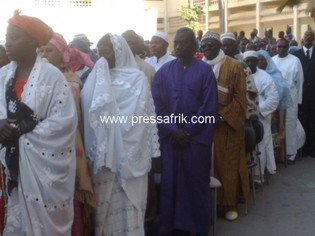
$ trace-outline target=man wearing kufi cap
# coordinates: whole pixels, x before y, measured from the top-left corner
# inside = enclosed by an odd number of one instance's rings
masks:
[[[221,47],[225,54],[226,55],[231,57],[232,58],[236,58],[236,55],[239,55],[238,45],[237,44],[236,39],[234,34],[230,32],[226,32],[226,33],[221,34],[220,38],[222,45]]]
[[[258,93],[256,88],[251,70],[245,62],[243,62],[241,53],[239,52],[237,43],[234,34],[230,32],[226,32],[220,36],[221,42],[222,44],[221,49],[224,51],[225,55],[226,55],[239,61],[239,62],[242,66],[245,74],[246,74],[246,96],[247,104],[246,115],[246,119],[251,119],[252,116],[258,116],[259,114],[258,99]]]
[[[250,194],[248,174],[245,155],[244,130],[246,107],[246,91],[245,74],[242,67],[239,62],[225,55],[221,47],[220,36],[214,32],[207,32],[204,36],[201,44],[204,54],[203,60],[213,69],[217,79],[218,89],[218,95],[219,107],[217,115],[216,127],[214,137],[214,176],[219,179],[222,185],[218,192],[218,196],[217,200],[218,204],[225,207],[225,218],[228,220],[236,220],[238,216],[237,209],[238,200],[241,188],[246,203],[250,200]]]
[[[260,164],[261,170],[259,170],[257,166],[254,171],[257,177],[260,173],[264,173],[266,166],[269,171],[275,171],[276,169],[272,139],[271,128],[271,123],[272,113],[277,109],[279,102],[279,96],[276,85],[270,75],[265,71],[257,68],[258,60],[258,55],[256,51],[250,50],[252,51],[246,51],[243,56],[244,61],[250,68],[254,76],[254,80],[259,96],[259,109],[260,113],[259,118],[264,127],[264,135],[262,141],[257,145],[261,153],[260,156]],[[255,181],[260,182],[260,179],[256,179]]]
[[[11,63],[0,69],[0,144],[1,148],[0,157],[2,163],[6,168],[6,174],[7,219],[3,235],[24,235],[28,236],[41,235],[71,235],[71,227],[73,219],[73,197],[75,178],[75,152],[74,143],[77,124],[76,108],[67,82],[61,72],[46,60],[37,55],[37,48],[47,44],[53,33],[52,29],[38,18],[22,15],[17,10],[13,17],[9,19],[6,35],[6,50]]]
[[[171,55],[167,52],[168,44],[169,46],[168,36],[163,32],[156,32],[152,37],[150,43],[150,52],[151,52],[153,56],[149,58],[148,57],[145,61],[155,68],[156,71],[162,66],[166,63],[170,61],[175,59],[175,57]]]

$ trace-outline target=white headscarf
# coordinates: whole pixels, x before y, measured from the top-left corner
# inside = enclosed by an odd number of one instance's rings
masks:
[[[148,172],[150,168],[151,158],[160,154],[158,145],[156,125],[151,123],[147,124],[143,122],[132,125],[131,120],[132,116],[138,117],[143,116],[155,116],[153,101],[148,82],[143,72],[137,69],[136,63],[133,55],[126,41],[121,36],[109,34],[110,38],[115,54],[115,68],[109,69],[106,60],[102,57],[96,63],[94,68],[90,74],[81,93],[81,101],[84,118],[84,123],[85,145],[88,159],[95,175],[101,168],[106,167],[116,174],[119,182],[123,185],[125,180],[142,176]],[[102,123],[101,117],[128,117],[128,122],[120,122]]]
[[[222,49],[221,48],[218,54],[213,60],[209,60],[205,57],[204,56],[202,60],[210,65],[213,70],[214,73],[217,80],[218,80],[218,77],[220,72],[220,68],[224,61],[225,61],[225,57],[226,57]]]

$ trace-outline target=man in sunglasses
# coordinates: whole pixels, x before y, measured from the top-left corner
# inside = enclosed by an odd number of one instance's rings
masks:
[[[298,110],[298,104],[302,104],[302,98],[303,82],[304,78],[303,73],[303,69],[299,59],[296,57],[288,53],[289,41],[285,39],[280,39],[277,43],[277,55],[272,58],[281,73],[283,78],[289,86],[291,95],[293,101],[293,105],[287,109],[286,114],[285,124],[286,142],[287,164],[294,165],[298,147],[297,146],[298,142],[297,138]]]

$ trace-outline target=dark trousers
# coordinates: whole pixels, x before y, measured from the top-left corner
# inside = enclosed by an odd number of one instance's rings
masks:
[[[303,102],[303,103],[299,105],[299,110],[298,117],[305,131],[306,136],[306,140],[304,146],[302,147],[302,151],[304,155],[310,155],[314,157],[315,157],[315,101],[308,100],[304,101]]]
[[[158,231],[158,219],[159,197],[159,184],[161,183],[157,183],[155,179],[156,174],[161,174],[161,158],[159,157],[157,158],[153,158],[152,161],[152,166],[150,171],[148,175],[148,188],[147,203],[145,217],[145,226],[146,236],[153,236],[157,235]]]

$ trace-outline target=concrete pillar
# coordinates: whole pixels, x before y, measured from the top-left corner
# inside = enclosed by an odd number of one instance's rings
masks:
[[[296,40],[301,47],[301,19],[298,18],[298,8],[299,7],[295,6],[293,8],[293,26],[292,33],[295,37]],[[303,31],[302,33],[304,33]]]
[[[164,31],[167,35],[168,33],[168,0],[164,0]]]
[[[228,31],[228,18],[229,14],[228,5],[228,0],[224,0],[224,29],[223,33]]]
[[[223,0],[218,0],[219,16],[220,28],[220,32],[221,34],[225,32],[226,27],[225,20],[225,2],[227,1]]]
[[[262,9],[262,4],[261,6],[260,0],[256,0],[256,26],[255,26],[258,31],[258,34],[260,38],[264,38],[264,31],[263,26],[260,20],[260,13]]]
[[[205,11],[204,9],[205,15],[205,32],[208,32],[209,28],[209,0],[205,0]]]

